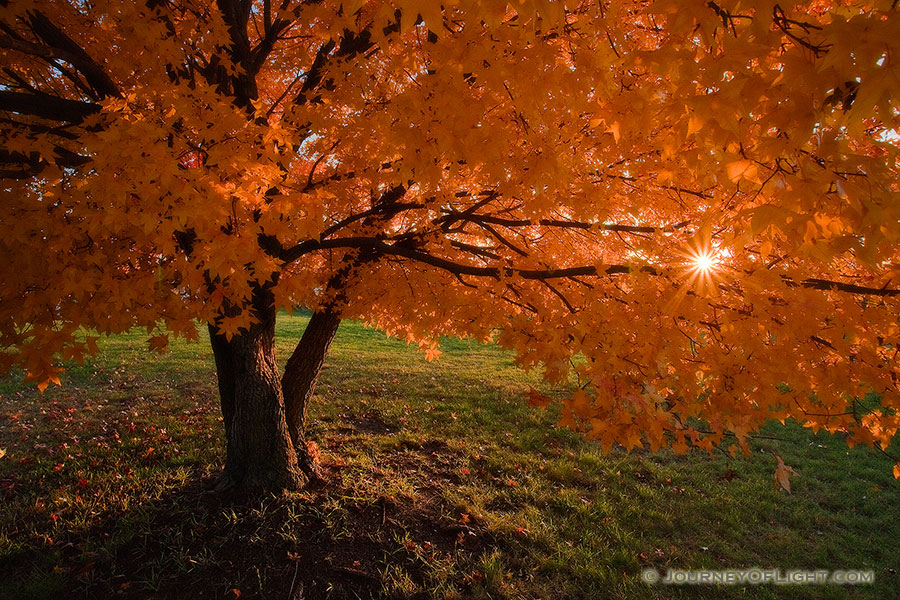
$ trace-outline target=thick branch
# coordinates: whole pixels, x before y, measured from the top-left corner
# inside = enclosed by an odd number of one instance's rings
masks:
[[[292,103],[302,105],[307,103],[309,99],[308,93],[316,88],[322,80],[323,72],[329,56],[336,44],[332,39],[320,46],[310,68],[307,72],[302,87]]]
[[[323,84],[327,87],[332,84],[324,78],[326,66],[331,58],[351,59],[367,51],[375,45],[371,40],[371,33],[367,28],[358,33],[345,29],[338,41],[330,40],[320,46],[310,68],[307,72],[303,85],[294,100],[294,104],[302,105],[310,101],[310,94]]]
[[[36,151],[26,154],[22,152],[11,152],[0,148],[0,165],[22,165],[27,168],[22,171],[11,171],[6,174],[19,178],[35,175],[50,163]],[[91,159],[56,145],[54,149],[56,155],[53,162],[59,166],[73,168],[86,164]]]
[[[236,62],[243,62],[249,58],[251,53],[247,29],[247,24],[249,20],[249,3],[241,0],[218,0],[217,5],[229,30],[229,34],[232,44],[232,54]]]
[[[376,205],[365,211],[351,215],[334,224],[323,231],[321,237],[325,238],[329,237],[341,229],[357,221],[365,219],[372,216],[378,216],[382,218],[390,217],[405,210],[424,208],[424,205],[416,202],[411,202],[407,203],[393,203],[389,205]]]
[[[429,254],[421,250],[400,244],[391,244],[379,239],[368,237],[345,237],[328,240],[310,240],[282,251],[279,257],[286,262],[291,262],[308,253],[326,249],[362,249],[367,248],[386,256],[399,256],[436,267],[457,275],[466,275],[495,278],[516,276],[533,280],[544,280],[585,276],[599,276],[639,272],[651,275],[663,275],[662,271],[651,266],[633,267],[626,265],[610,265],[600,269],[592,265],[552,269],[523,269],[512,267],[484,267],[456,262],[452,260]],[[788,285],[796,285],[812,289],[838,291],[860,295],[891,296],[900,295],[900,289],[880,288],[872,288],[822,279],[810,278],[797,283],[785,280]]]
[[[800,282],[799,285],[803,287],[821,290],[828,290],[839,291],[861,295],[869,295],[887,297],[891,297],[900,295],[900,289],[878,288],[867,287],[827,280],[814,278],[810,278]]]
[[[22,114],[26,114],[59,121],[78,123],[88,116],[100,111],[100,105],[92,103],[65,99],[41,92],[25,93],[0,90],[0,110]]]
[[[370,237],[346,237],[323,241],[309,240],[282,252],[280,258],[286,262],[291,262],[308,253],[321,250],[342,248],[351,249],[361,249],[368,248],[386,256],[397,256],[407,258],[442,269],[454,274],[487,277],[498,279],[502,276],[517,276],[527,279],[553,279],[580,276],[595,276],[609,274],[629,273],[635,271],[632,267],[625,265],[613,265],[601,270],[592,265],[557,269],[520,269],[512,267],[482,267],[455,262],[451,260],[429,254],[420,250],[398,244],[392,244]],[[638,269],[641,273],[660,274],[654,267],[645,266]]]
[[[79,45],[54,24],[41,11],[30,12],[30,25],[35,34],[51,47],[60,50],[59,58],[67,61],[79,70],[100,98],[120,95],[118,88],[111,78],[97,62]]]
[[[439,220],[449,224],[457,220],[463,220],[478,223],[488,223],[500,225],[510,228],[533,226],[539,226],[587,230],[597,230],[628,233],[643,233],[670,232],[687,226],[689,222],[685,221],[673,225],[661,227],[647,226],[635,226],[615,224],[597,223],[570,220],[552,219],[541,219],[536,221],[527,219],[509,219],[490,215],[470,214],[453,210]]]
[[[268,16],[266,19],[265,37],[254,47],[250,53],[250,66],[254,74],[260,70],[273,49],[281,34],[291,25],[291,22],[283,19],[277,20],[270,25]],[[265,6],[268,7],[268,1]]]

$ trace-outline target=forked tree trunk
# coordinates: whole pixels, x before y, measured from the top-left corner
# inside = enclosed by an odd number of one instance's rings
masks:
[[[288,428],[293,445],[297,450],[297,457],[300,468],[307,477],[314,480],[322,478],[313,456],[307,450],[307,442],[305,432],[307,407],[312,395],[327,352],[340,324],[341,319],[336,312],[327,307],[314,312],[296,348],[287,362],[282,382]]]
[[[259,322],[229,340],[218,334],[215,326],[210,325],[210,339],[215,358],[226,438],[226,465],[218,489],[236,487],[272,490],[295,489],[304,483],[285,417],[284,402],[275,354],[274,338],[275,320],[274,300],[270,291],[258,288],[253,294],[253,308]],[[305,455],[305,446],[297,450]]]
[[[279,379],[274,342],[275,318],[274,298],[268,289],[256,289],[253,296],[253,307],[259,323],[229,340],[218,334],[215,325],[209,325],[211,344],[215,358],[226,439],[226,460],[225,469],[217,487],[221,490],[237,487],[277,490],[298,488],[308,480],[320,480],[321,476],[314,456],[309,452],[305,432],[305,414],[327,352],[340,323],[340,316],[328,309],[315,312],[287,364],[283,378]]]

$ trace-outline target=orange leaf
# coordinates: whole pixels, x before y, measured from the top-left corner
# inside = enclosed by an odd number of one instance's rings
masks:
[[[533,407],[537,407],[542,409],[546,409],[548,405],[552,400],[551,398],[540,393],[532,387],[526,392],[526,396],[529,406]]]
[[[787,493],[791,493],[791,487],[789,478],[793,475],[798,475],[793,468],[785,464],[781,457],[775,455],[778,464],[777,464],[774,476],[774,486],[777,492],[779,484]]]
[[[751,180],[756,178],[758,170],[755,164],[749,160],[740,160],[729,163],[726,167],[729,179],[733,182],[736,183],[742,179],[746,179]]]
[[[614,139],[617,144],[620,139],[620,135],[621,128],[620,123],[617,121],[611,124],[607,130],[609,132],[613,134]]]
[[[704,121],[700,117],[696,116],[692,116],[689,120],[688,127],[688,135],[692,135],[698,131],[703,127]]]
[[[164,334],[151,337],[148,341],[150,350],[155,351],[161,353],[165,351],[168,347],[168,336]]]

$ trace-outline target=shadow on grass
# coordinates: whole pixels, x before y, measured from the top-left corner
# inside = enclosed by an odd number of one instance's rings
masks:
[[[125,513],[110,516],[82,530],[73,531],[46,545],[23,548],[0,559],[0,577],[5,583],[2,598],[148,598],[233,597],[324,598],[364,598],[381,596],[386,589],[409,597],[432,583],[434,569],[440,562],[452,563],[455,571],[468,562],[474,566],[484,549],[494,543],[481,524],[471,521],[464,523],[447,518],[451,509],[433,494],[360,496],[352,487],[343,486],[343,467],[331,464],[324,467],[330,484],[321,488],[258,499],[238,493],[224,494],[210,492],[214,478],[195,479],[149,502],[131,506]],[[428,467],[442,447],[438,442],[406,446],[397,456],[398,465]],[[463,592],[471,581],[452,582]]]
[[[119,490],[117,503],[98,504],[118,491],[97,482],[82,487],[85,495],[95,489],[98,503],[59,511],[59,524],[47,525],[47,511],[22,511],[15,526],[25,532],[30,520],[42,520],[18,548],[0,559],[2,598],[434,598],[524,598],[553,597],[592,598],[888,598],[890,548],[865,548],[866,536],[891,535],[890,518],[856,514],[865,506],[820,507],[837,502],[842,490],[810,486],[806,498],[774,494],[767,461],[754,457],[732,460],[614,452],[606,457],[573,435],[538,422],[522,423],[518,405],[506,405],[507,427],[519,422],[517,431],[488,437],[444,435],[417,422],[412,411],[390,413],[368,399],[344,412],[321,415],[314,425],[329,482],[325,487],[258,499],[239,494],[214,494],[209,467],[199,463],[179,477],[161,481],[169,468],[138,452],[119,468],[135,472],[129,488]],[[637,580],[641,569],[766,567],[861,568],[864,562],[878,567],[879,588],[734,588],[686,587],[650,588]],[[79,488],[79,483],[44,476],[18,491],[39,499]],[[857,488],[844,489],[847,498],[859,497]],[[400,417],[414,422],[401,428]],[[156,490],[141,496],[142,487]],[[422,417],[435,411],[425,406]]]
[[[754,441],[752,456],[602,452],[570,432],[554,427],[555,415],[527,409],[522,393],[537,381],[514,368],[508,356],[493,347],[458,342],[432,367],[404,345],[353,324],[342,327],[313,403],[311,435],[319,442],[329,486],[261,499],[208,493],[215,471],[222,464],[221,431],[209,353],[178,347],[169,358],[157,359],[138,352],[132,339],[110,341],[123,349],[104,365],[73,370],[71,387],[39,395],[0,381],[0,445],[10,452],[0,463],[0,598],[372,598],[602,598],[606,599],[747,598],[891,598],[899,587],[895,541],[900,538],[900,489],[885,458],[864,449],[847,450],[838,436],[815,436],[795,425],[766,428],[775,439]],[[875,586],[649,587],[640,580],[641,569],[755,568],[872,568],[876,574]],[[773,489],[774,452],[799,471],[792,496]],[[302,330],[303,319],[287,319],[280,342],[287,350]]]

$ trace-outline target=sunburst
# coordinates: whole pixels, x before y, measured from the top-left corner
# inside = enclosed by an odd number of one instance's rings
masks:
[[[719,285],[723,280],[723,274],[725,253],[720,250],[708,237],[698,237],[688,242],[678,254],[680,260],[677,261],[675,270],[681,283],[676,294],[670,300],[669,305],[672,310],[682,302],[687,294],[706,297],[717,295],[719,291]]]
[[[684,281],[684,287],[704,296],[715,295],[718,290],[718,285],[721,280],[722,262],[723,255],[710,240],[699,239],[694,241],[687,246],[683,252],[684,263],[681,274]]]
[[[705,254],[699,254],[693,257],[693,268],[702,272],[714,270],[717,266],[718,254],[707,253]]]

